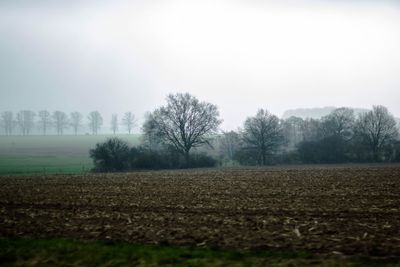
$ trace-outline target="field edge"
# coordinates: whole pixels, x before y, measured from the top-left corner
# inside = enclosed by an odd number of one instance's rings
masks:
[[[171,246],[167,244],[133,244],[122,241],[107,240],[103,241],[87,241],[67,239],[41,239],[0,237],[0,265],[5,266],[166,266],[283,266],[394,266],[400,266],[400,258],[383,258],[360,256],[351,256],[345,257],[341,255],[317,256],[306,252],[284,251],[280,252],[274,251],[244,251],[224,250],[216,248],[200,247]]]

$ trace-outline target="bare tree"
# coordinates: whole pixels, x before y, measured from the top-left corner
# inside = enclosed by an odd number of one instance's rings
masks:
[[[89,113],[88,117],[89,123],[89,127],[91,130],[93,135],[97,135],[99,130],[101,127],[103,123],[103,120],[101,114],[97,111],[93,111]]]
[[[302,141],[307,141],[305,142],[311,141],[315,141],[321,139],[321,135],[320,126],[321,123],[320,120],[315,119],[311,118],[306,118],[308,119],[303,120],[301,127],[302,137]]]
[[[217,106],[206,102],[200,102],[199,100],[187,93],[183,94],[179,93],[174,95],[170,94],[167,98],[167,105],[156,109],[147,119],[153,120],[150,122],[146,121],[145,125],[151,125],[151,127],[144,128],[145,134],[159,137],[161,141],[172,146],[185,157],[187,164],[189,163],[190,149],[207,144],[211,146],[209,137],[216,132],[221,122]]]
[[[322,118],[321,130],[322,130],[325,137],[334,135],[340,137],[345,140],[349,140],[352,136],[354,127],[355,119],[354,110],[347,108],[343,107],[334,110],[328,115]]]
[[[51,125],[51,117],[50,113],[46,110],[42,110],[38,112],[39,121],[39,126],[41,127],[43,135],[46,135],[48,127]]]
[[[374,161],[378,161],[383,148],[398,137],[398,131],[396,126],[396,122],[394,118],[388,111],[386,107],[382,106],[373,106],[373,109],[370,111],[360,115],[356,123],[356,134],[368,145],[371,150]]]
[[[117,130],[118,130],[118,116],[117,114],[113,114],[111,120],[111,128],[113,132],[114,136],[115,135]]]
[[[400,132],[400,120],[398,117],[396,120],[397,126],[397,128]]]
[[[285,138],[285,144],[287,148],[287,149],[291,150],[295,149],[297,144],[298,144],[303,140],[303,136],[302,127],[304,123],[303,119],[299,117],[291,116],[282,122],[284,138]]]
[[[72,112],[70,115],[71,125],[74,131],[74,134],[77,135],[80,127],[82,126],[82,119],[83,117],[81,113],[79,112]]]
[[[144,145],[151,150],[157,150],[161,149],[163,145],[162,143],[162,139],[163,139],[162,135],[158,129],[156,120],[154,118],[152,113],[149,112],[145,114],[145,121],[142,126],[142,132],[146,134],[142,135]]]
[[[9,136],[12,135],[12,131],[14,127],[14,123],[13,112],[9,111],[4,111],[6,112],[2,112],[1,116],[2,122],[2,126],[3,126],[5,131],[5,135]]]
[[[35,114],[33,111],[27,110],[23,110],[17,113],[17,123],[19,126],[23,135],[29,135],[29,134],[31,130],[34,126],[34,120]]]
[[[223,132],[219,140],[220,150],[220,152],[224,158],[230,161],[234,160],[234,158],[237,152],[241,147],[241,143],[240,136],[237,132],[233,131],[228,131],[230,132]]]
[[[265,165],[267,161],[267,155],[275,152],[283,142],[283,134],[281,126],[278,117],[269,113],[267,110],[260,109],[257,113],[255,117],[247,118],[244,124],[243,136],[243,140],[248,149],[252,149],[258,152],[259,158],[260,158],[259,162],[263,165]]]
[[[52,116],[53,118],[54,125],[57,132],[57,135],[63,135],[63,131],[68,127],[68,120],[67,116],[64,112],[60,111],[55,111]]]
[[[131,112],[127,112],[124,115],[123,119],[122,117],[122,124],[125,125],[128,131],[128,134],[131,134],[131,131],[135,124],[135,118],[133,113]]]

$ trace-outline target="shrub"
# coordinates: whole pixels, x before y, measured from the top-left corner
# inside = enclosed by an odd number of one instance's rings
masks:
[[[341,138],[337,136],[330,136],[317,141],[304,141],[299,144],[298,149],[298,153],[300,158],[303,163],[337,163],[346,162],[350,160],[348,154],[348,143]]]
[[[200,154],[195,154],[191,155],[189,162],[189,167],[194,168],[199,168],[214,167],[218,164],[217,160],[206,154],[202,153]]]
[[[90,156],[93,160],[95,166],[94,170],[102,172],[119,171],[126,170],[129,166],[129,147],[126,141],[116,138],[111,138],[102,143],[98,143],[95,148],[90,150]]]
[[[167,159],[162,156],[159,151],[152,150],[142,147],[132,147],[130,153],[130,164],[132,169],[164,169],[168,168]]]
[[[129,148],[128,144],[124,141],[117,138],[107,139],[106,142],[97,144],[95,149],[90,150],[90,155],[94,162],[95,166],[94,171],[102,172],[134,170],[157,169],[171,169],[209,167],[213,167],[217,165],[217,160],[206,154],[191,154],[189,164],[188,164],[183,156],[177,151],[171,148],[166,148],[158,150],[154,150],[141,146]]]
[[[196,168],[213,167],[217,165],[217,161],[213,158],[205,154],[192,154],[190,157],[189,164],[187,164],[185,158],[179,153],[175,150],[171,149],[155,150],[150,150],[143,147],[132,147],[130,154],[131,165],[132,169],[171,169],[192,168]]]

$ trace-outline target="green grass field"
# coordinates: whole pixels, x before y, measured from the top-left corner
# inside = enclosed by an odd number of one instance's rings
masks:
[[[15,174],[50,173],[79,173],[89,171],[93,166],[92,161],[89,156],[89,150],[95,147],[96,143],[104,141],[108,138],[113,137],[113,135],[102,135],[94,136],[86,135],[74,136],[68,135],[66,136],[0,136],[0,175]],[[127,141],[132,145],[137,145],[140,141],[140,135],[118,135],[116,136]]]
[[[395,259],[386,258],[354,257],[340,257],[334,256],[314,257],[306,253],[296,252],[242,252],[193,247],[176,247],[165,245],[139,245],[110,241],[84,241],[62,240],[6,239],[2,238],[0,242],[0,266],[109,266],[186,266],[207,266],[211,267],[220,266],[293,266],[322,266],[326,267],[335,266],[400,266],[400,262]]]

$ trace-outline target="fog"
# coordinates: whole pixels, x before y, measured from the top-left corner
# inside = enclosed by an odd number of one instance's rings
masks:
[[[369,108],[374,104],[385,105],[395,116],[400,117],[400,5],[393,1],[176,1],[34,1],[21,1],[3,0],[0,4],[0,111],[8,110],[31,109],[37,111],[41,109],[88,112],[98,110],[104,114],[105,125],[109,123],[111,114],[132,111],[141,123],[145,113],[163,104],[167,93],[188,92],[203,100],[217,104],[223,119],[222,129],[235,129],[242,124],[246,117],[255,114],[258,108],[265,108],[280,116],[288,109],[325,106]]]

